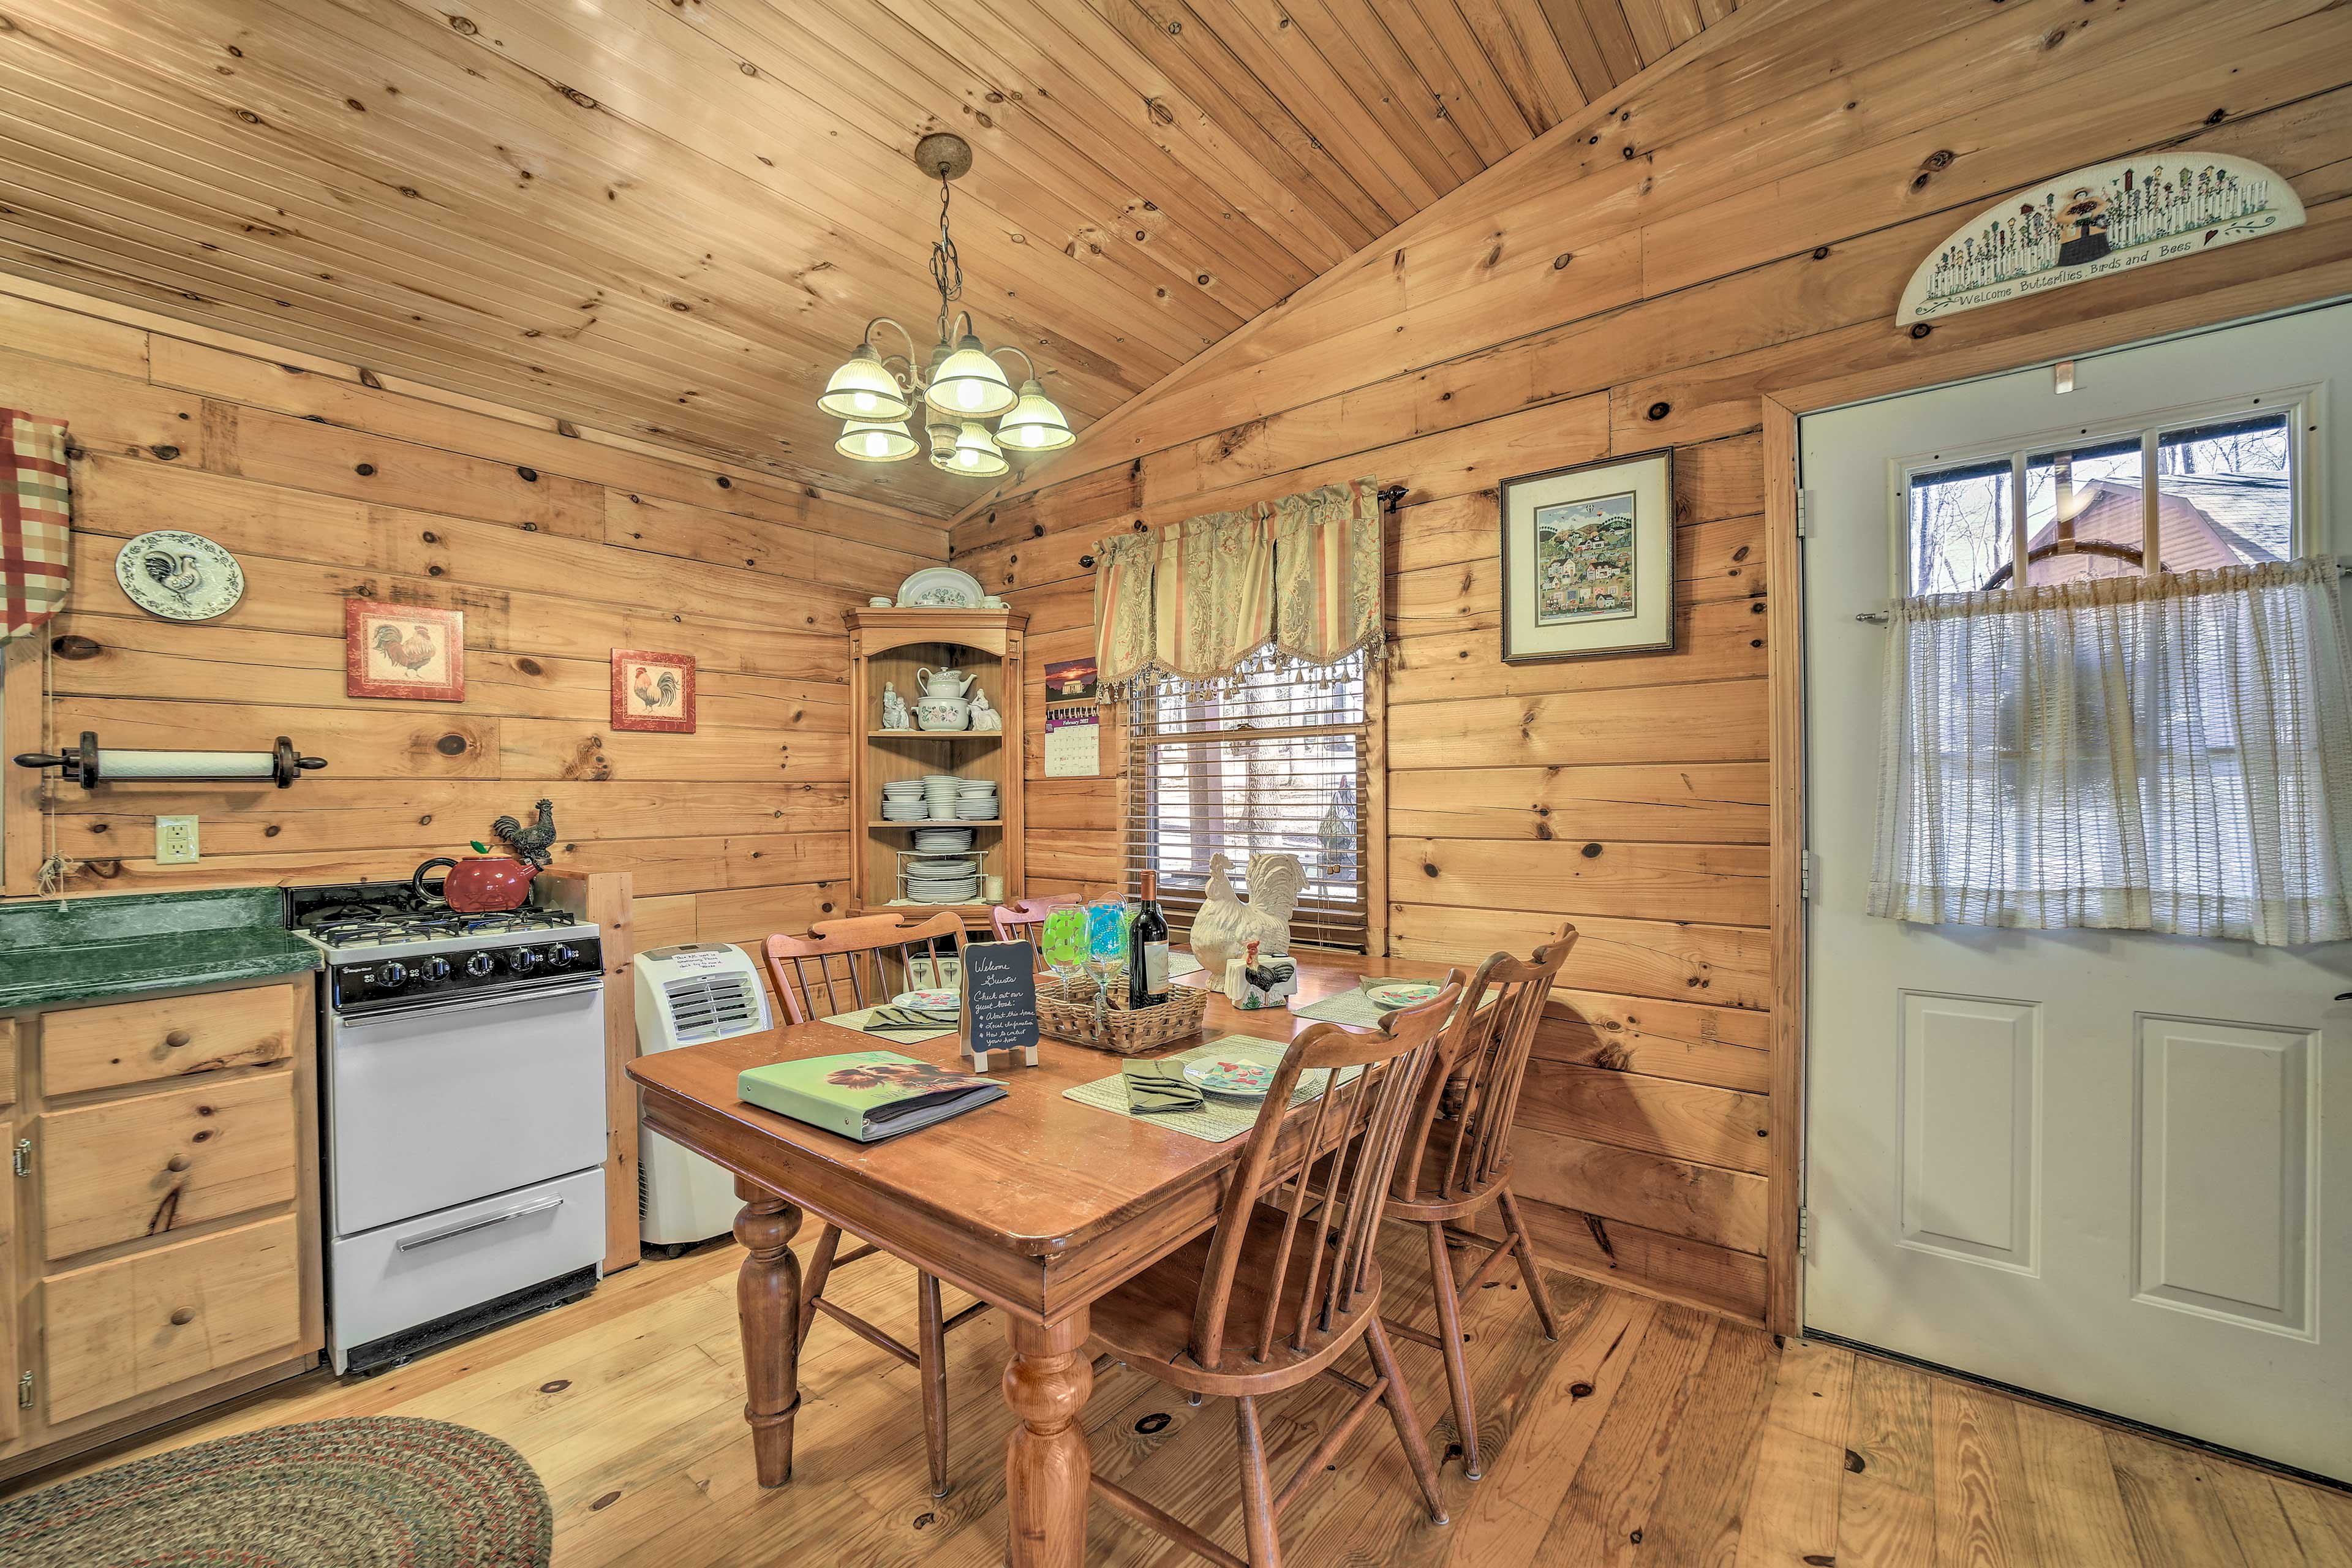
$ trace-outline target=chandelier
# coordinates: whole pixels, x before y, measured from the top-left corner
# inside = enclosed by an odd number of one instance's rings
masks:
[[[1045,395],[1030,356],[1017,347],[986,348],[973,331],[971,313],[954,309],[962,289],[962,272],[948,219],[952,181],[970,170],[972,152],[963,137],[935,132],[919,141],[914,158],[940,185],[940,234],[931,249],[930,271],[939,298],[938,339],[924,366],[916,365],[917,342],[901,323],[887,316],[871,320],[851,358],[834,373],[816,405],[827,415],[845,421],[835,449],[862,462],[893,462],[913,456],[919,445],[908,425],[920,412],[932,466],[949,473],[979,478],[1001,476],[1010,468],[1003,448],[1041,453],[1070,445],[1075,438],[1061,410]],[[887,325],[907,341],[907,353],[882,353],[873,342],[877,329]],[[1017,393],[995,357],[1005,353],[1020,356],[1025,375]]]

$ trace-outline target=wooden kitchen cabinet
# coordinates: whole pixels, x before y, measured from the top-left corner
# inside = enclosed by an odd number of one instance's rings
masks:
[[[0,1204],[0,1479],[316,1365],[323,1333],[313,975],[305,974],[163,995],[55,1006],[0,1016],[0,1128],[9,1145],[9,1201]]]

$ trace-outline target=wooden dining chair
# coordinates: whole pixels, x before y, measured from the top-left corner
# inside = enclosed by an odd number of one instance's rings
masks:
[[[964,937],[960,917],[943,910],[926,919],[909,921],[895,913],[856,917],[818,923],[807,938],[778,933],[768,937],[763,947],[783,1012],[793,1025],[885,1003],[905,987],[909,961],[920,952],[936,962]],[[872,1256],[881,1249],[855,1237],[851,1252],[838,1253],[844,1232],[829,1222],[823,1226],[803,1286],[796,1344],[804,1343],[817,1311],[824,1312],[866,1341],[919,1370],[933,1496],[945,1496],[948,1489],[945,1334],[985,1311],[986,1302],[977,1302],[943,1320],[940,1280],[929,1273],[918,1274],[918,1345],[912,1347],[823,1296],[834,1270]],[[887,963],[894,952],[900,968],[894,981]]]
[[[1509,1183],[1511,1130],[1534,1038],[1549,994],[1578,935],[1572,924],[1565,925],[1526,962],[1497,952],[1481,964],[1439,1047],[1438,1061],[1423,1082],[1393,1179],[1386,1217],[1426,1229],[1439,1326],[1436,1334],[1394,1321],[1388,1325],[1397,1335],[1440,1350],[1444,1362],[1466,1477],[1479,1479],[1482,1467],[1461,1324],[1461,1299],[1481,1289],[1505,1258],[1516,1256],[1546,1339],[1557,1338],[1556,1316]],[[1449,1248],[1475,1244],[1459,1226],[1490,1205],[1497,1206],[1505,1229],[1466,1284],[1456,1285]]]
[[[1048,916],[1055,910],[1063,908],[1084,908],[1084,896],[1065,894],[1036,897],[992,908],[990,916],[994,940],[1001,942],[1028,940],[1042,948],[1042,929]]]
[[[1286,1049],[1224,1194],[1216,1226],[1097,1300],[1091,1311],[1092,1349],[1183,1391],[1234,1398],[1248,1563],[1278,1563],[1277,1517],[1333,1459],[1374,1404],[1384,1402],[1433,1521],[1445,1522],[1436,1471],[1379,1314],[1382,1279],[1375,1253],[1384,1200],[1444,1022],[1463,990],[1458,970],[1435,999],[1389,1016],[1376,1031],[1320,1023],[1303,1031]],[[1270,1485],[1257,1401],[1325,1375],[1357,1395],[1278,1493]],[[1090,1489],[1120,1511],[1210,1561],[1239,1568],[1243,1561],[1152,1503],[1097,1476]],[[1285,1125],[1292,1093],[1303,1072],[1364,1068]],[[1367,1344],[1372,1367],[1367,1382],[1340,1372],[1335,1363],[1359,1341]]]

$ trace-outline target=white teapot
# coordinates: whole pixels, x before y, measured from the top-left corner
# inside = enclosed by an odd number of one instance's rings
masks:
[[[931,668],[928,667],[919,667],[917,676],[924,696],[932,699],[955,699],[963,697],[971,686],[974,677],[966,675],[951,668]]]

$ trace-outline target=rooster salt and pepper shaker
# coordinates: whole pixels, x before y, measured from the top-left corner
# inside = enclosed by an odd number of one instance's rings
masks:
[[[902,731],[910,729],[911,723],[905,700],[895,690],[895,682],[886,682],[882,701],[882,727],[887,730]]]

